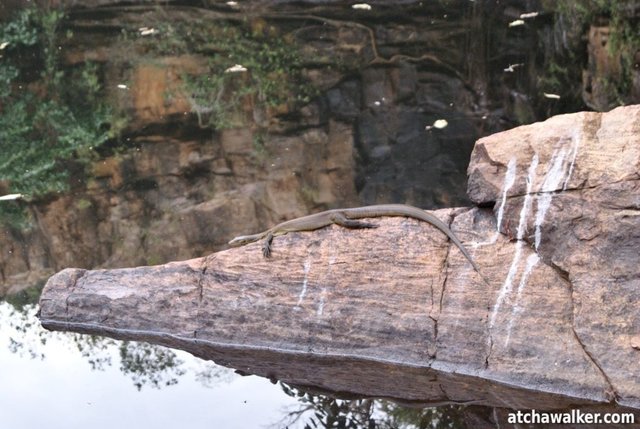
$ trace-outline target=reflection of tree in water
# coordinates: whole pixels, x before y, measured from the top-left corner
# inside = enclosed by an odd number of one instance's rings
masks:
[[[195,378],[203,387],[211,388],[218,386],[224,383],[229,383],[234,380],[237,376],[233,370],[229,368],[219,366],[210,361],[200,361],[204,364],[196,369],[191,367],[191,371],[195,374]]]
[[[185,363],[182,360],[178,359],[174,352],[166,348],[152,345],[151,344],[125,341],[120,344],[119,349],[121,360],[120,370],[125,374],[131,376],[135,386],[140,390],[144,384],[156,388],[173,385],[178,382],[178,378],[187,372],[180,367]]]
[[[93,370],[98,370],[102,371],[111,366],[112,362],[112,354],[109,352],[120,342],[110,339],[91,335],[69,334],[73,340],[78,350],[87,361]]]
[[[80,352],[87,360],[93,370],[103,371],[108,367],[112,366],[114,355],[113,351],[117,349],[120,359],[120,371],[125,375],[129,376],[138,390],[145,386],[156,388],[178,384],[178,378],[186,374],[183,361],[177,358],[176,354],[170,349],[145,343],[130,341],[120,341],[102,337],[77,334],[72,334],[74,342]]]
[[[452,429],[465,428],[463,417],[463,406],[453,405],[419,409],[404,407],[389,401],[377,401],[380,405],[380,411],[387,414],[388,419],[381,428],[401,428],[432,429]]]
[[[174,351],[160,346],[130,341],[120,341],[104,337],[72,333],[50,332],[43,329],[36,317],[37,306],[29,301],[37,301],[38,296],[34,294],[29,300],[20,297],[0,302],[0,328],[7,340],[9,351],[22,357],[36,359],[45,359],[47,342],[54,340],[66,345],[71,349],[76,348],[94,370],[103,371],[112,366],[119,356],[121,372],[131,378],[139,391],[143,386],[159,388],[176,384],[179,378],[187,373],[184,361],[178,358]],[[210,387],[218,383],[230,381],[230,370],[216,366],[211,362],[202,361],[194,368],[188,368],[203,386]]]
[[[35,318],[36,308],[32,305],[23,305],[18,307],[5,304],[0,299],[0,328],[2,332],[7,338],[9,350],[21,357],[29,357],[32,359],[44,359],[45,355],[42,349],[46,344],[49,333],[40,328],[39,323]]]
[[[273,427],[283,427],[313,429],[319,428],[332,429],[456,429],[465,427],[462,417],[462,406],[450,406],[420,409],[404,407],[389,401],[373,399],[363,399],[349,400],[337,399],[322,395],[307,393],[300,389],[281,384],[283,391],[289,396],[297,398],[300,406],[293,410],[289,410],[285,418]]]

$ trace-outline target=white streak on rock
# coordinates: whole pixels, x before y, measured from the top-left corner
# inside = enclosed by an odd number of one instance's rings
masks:
[[[563,184],[563,190],[566,190],[566,188],[573,172],[575,162],[580,144],[582,140],[582,131],[583,130],[579,129],[573,132],[572,139],[572,146],[570,155],[571,157],[571,161],[568,173]]]
[[[508,190],[512,187],[515,182],[516,172],[516,158],[514,157],[510,159],[510,160],[507,166],[507,170],[504,179],[502,197],[497,216],[497,231],[499,232],[500,230],[504,212],[504,208],[506,201]]]
[[[553,193],[557,191],[560,183],[564,181],[567,174],[567,167],[565,161],[567,153],[566,149],[562,148],[555,151],[552,155],[551,162],[551,166],[546,174],[540,190],[543,194],[537,200],[537,208],[535,222],[535,239],[534,246],[537,250],[541,241],[541,226],[544,221],[547,212],[550,207],[553,197]]]
[[[308,274],[310,270],[311,264],[310,260],[306,260],[304,264],[304,276],[302,288],[296,306],[300,305],[305,295],[306,295],[308,283]]]
[[[529,211],[532,199],[531,192],[539,160],[536,152],[533,157],[528,171],[527,182],[527,189],[520,215],[520,218],[517,233],[517,242],[515,248],[514,256],[508,273],[504,283],[499,292],[498,297],[492,311],[489,323],[489,329],[493,328],[498,313],[506,298],[510,293],[513,287],[513,280],[517,272],[522,248],[524,234],[526,229],[526,216]]]
[[[497,225],[496,230],[488,240],[484,242],[479,242],[472,245],[474,248],[486,245],[491,245],[495,243],[500,234],[500,230],[504,214],[504,209],[506,202],[508,190],[512,187],[515,182],[516,172],[516,158],[514,157],[508,162],[507,169],[502,187],[502,196],[497,215]]]
[[[539,262],[539,256],[535,253],[531,253],[528,257],[526,261],[526,265],[517,288],[516,299],[513,308],[512,314],[509,320],[507,331],[507,334],[505,342],[505,347],[507,347],[509,343],[513,324],[518,315],[522,310],[522,308],[519,303],[521,298],[522,292],[535,265]]]
[[[511,292],[513,285],[513,280],[517,272],[522,246],[522,241],[517,241],[515,248],[514,257],[505,281],[499,292],[498,297],[492,311],[489,324],[489,329],[492,329],[495,324],[495,321],[499,311],[507,296]]]

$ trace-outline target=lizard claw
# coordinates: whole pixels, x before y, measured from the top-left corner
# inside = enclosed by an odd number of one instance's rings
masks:
[[[262,251],[263,255],[265,258],[269,258],[271,255],[271,246],[267,243],[265,243],[262,247]]]

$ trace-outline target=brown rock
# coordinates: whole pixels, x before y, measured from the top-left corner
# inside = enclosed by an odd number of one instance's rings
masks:
[[[202,72],[204,67],[198,59],[188,56],[159,58],[156,64],[146,63],[137,63],[131,77],[132,82],[129,88],[131,101],[137,119],[141,124],[166,121],[166,116],[174,114],[183,115],[192,111],[192,107],[180,85],[180,74]]]
[[[41,319],[45,327],[149,341],[184,349],[199,356],[248,372],[334,392],[389,398],[416,403],[469,403],[510,408],[553,409],[592,403],[640,408],[640,377],[637,366],[639,269],[637,261],[640,242],[638,175],[640,159],[640,106],[631,106],[608,112],[565,115],[479,140],[474,151],[470,170],[469,193],[474,202],[495,203],[494,212],[486,209],[441,210],[434,213],[445,221],[452,220],[452,228],[471,252],[483,275],[476,274],[456,247],[426,223],[404,218],[374,219],[379,229],[354,231],[335,226],[276,238],[272,260],[262,259],[258,243],[213,254],[208,257],[153,267],[98,271],[66,270],[51,278],[41,297]]]
[[[619,53],[613,54],[610,46],[611,28],[608,26],[600,26],[592,25],[589,30],[588,35],[588,62],[587,69],[583,71],[583,92],[582,97],[586,104],[591,108],[600,111],[604,111],[610,109],[618,104],[616,89],[622,79],[621,55]]]
[[[499,262],[509,266],[509,276],[503,278],[494,308],[508,306],[513,315],[503,320],[495,316],[494,343],[507,342],[505,326],[518,326],[517,313],[534,317],[524,327],[535,327],[546,332],[547,343],[559,341],[548,331],[552,312],[562,310],[565,327],[575,337],[568,342],[583,348],[583,356],[599,374],[619,404],[640,407],[638,352],[632,345],[640,331],[640,319],[636,303],[640,298],[640,266],[638,259],[640,238],[640,106],[627,106],[605,113],[581,113],[554,117],[544,122],[518,128],[479,140],[474,150],[470,167],[469,192],[471,199],[479,203],[495,202],[494,210],[500,232],[515,240],[516,252]],[[546,270],[555,270],[557,276],[544,276],[547,280],[535,278],[542,266]],[[531,301],[537,295],[545,301]]]
[[[232,213],[252,202],[251,224],[239,224],[232,217],[217,229],[239,234],[253,225],[260,229],[287,218],[333,207],[404,201],[424,208],[464,205],[465,170],[474,137],[513,124],[514,117],[500,107],[514,86],[525,93],[533,93],[541,71],[531,60],[515,81],[502,78],[512,50],[536,54],[535,39],[495,29],[508,5],[489,6],[467,2],[462,9],[451,6],[455,13],[445,14],[439,2],[404,2],[402,9],[379,2],[372,13],[357,14],[340,2],[321,2],[311,10],[301,2],[239,2],[239,9],[218,5],[144,5],[137,2],[118,3],[111,0],[55,0],[55,5],[68,11],[60,37],[60,65],[69,70],[83,67],[88,60],[96,63],[101,86],[116,118],[112,131],[125,127],[123,141],[128,149],[98,163],[84,190],[82,177],[73,177],[73,194],[36,202],[42,219],[22,237],[2,228],[0,240],[1,249],[20,249],[0,256],[0,291],[33,285],[22,280],[63,267],[119,267],[196,257],[219,249],[228,238],[202,233],[212,241],[205,243],[193,228],[179,224],[189,211],[201,226],[211,222],[208,208],[228,204]],[[301,47],[302,73],[311,79],[310,86],[329,92],[299,109],[270,108],[261,103],[241,103],[243,131],[200,129],[211,113],[210,108],[195,105],[182,84],[184,75],[205,76],[208,56],[219,48],[198,42],[190,54],[181,55],[167,46],[162,22],[178,29],[203,21],[208,29],[246,18],[248,12],[269,35],[275,26],[277,33]],[[448,128],[436,132],[424,130],[438,118],[447,118]],[[159,33],[143,37],[139,32],[143,26],[153,26]],[[0,14],[15,11],[0,1]],[[37,4],[48,12],[49,2],[28,2]],[[44,90],[42,82],[34,82],[32,89]],[[174,251],[167,250],[166,242],[174,244]],[[468,34],[492,35],[468,38]],[[549,111],[534,106],[533,111]]]
[[[311,386],[329,391],[391,398],[414,403],[469,402],[500,406],[533,403],[545,409],[590,401],[576,396],[572,398],[531,392],[487,377],[486,354],[489,349],[486,334],[487,287],[458,250],[450,249],[445,237],[427,224],[409,218],[373,220],[381,226],[375,230],[351,231],[335,226],[310,233],[290,234],[275,240],[273,259],[263,260],[258,244],[221,252],[199,259],[153,267],[100,271],[66,270],[51,278],[42,296],[40,317],[45,327],[150,341],[184,349],[202,357],[251,373],[277,378],[296,385]],[[462,238],[471,235],[463,232],[474,218],[484,225],[488,212],[443,210],[437,213],[444,220],[458,213],[456,228]],[[553,374],[564,382],[568,379],[562,370]],[[585,369],[574,365],[576,372]]]

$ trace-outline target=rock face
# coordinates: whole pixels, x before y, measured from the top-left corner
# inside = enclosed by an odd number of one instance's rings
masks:
[[[557,325],[557,342],[546,358],[489,360],[492,349],[488,329],[487,308],[492,298],[483,279],[443,236],[425,223],[399,218],[370,220],[380,225],[374,230],[351,231],[335,226],[308,233],[293,233],[275,239],[273,259],[263,259],[258,244],[216,253],[208,257],[158,266],[115,270],[63,270],[50,279],[42,295],[40,317],[44,327],[156,343],[189,351],[196,355],[242,371],[332,393],[388,398],[417,405],[457,403],[519,408],[555,409],[607,401],[599,374],[591,370],[590,362],[583,358],[578,344],[569,345],[571,331]],[[473,225],[490,226],[491,213],[486,210],[441,210],[433,213],[445,221],[454,217],[453,228],[467,246],[470,238],[483,233]],[[497,248],[499,255],[513,253],[513,244],[501,239],[499,244],[472,254],[492,285],[490,258]],[[549,371],[551,352],[564,354],[574,360]],[[544,274],[554,276],[551,268]]]
[[[481,139],[475,146],[470,167],[469,194],[475,202],[495,208],[442,210],[433,213],[449,223],[471,253],[481,272],[475,272],[457,249],[426,223],[404,218],[374,219],[379,229],[353,231],[335,226],[276,238],[273,259],[262,259],[258,243],[197,259],[155,267],[94,271],[66,269],[50,279],[42,295],[40,316],[44,327],[149,341],[180,348],[243,371],[334,392],[389,398],[416,403],[469,403],[516,409],[551,409],[590,404],[640,409],[639,334],[640,330],[638,249],[640,245],[638,174],[640,163],[640,106],[629,106],[606,113],[582,113],[560,116]]]
[[[128,123],[123,137],[128,149],[104,156],[91,167],[88,176],[72,183],[73,193],[32,203],[33,228],[19,232],[2,227],[0,234],[0,262],[0,296],[8,289],[23,287],[64,267],[116,267],[152,264],[205,255],[220,248],[234,235],[260,229],[289,218],[328,208],[380,203],[401,202],[425,208],[466,205],[465,171],[474,140],[481,136],[545,117],[560,110],[557,102],[542,98],[536,84],[544,68],[538,48],[538,34],[566,34],[561,27],[550,33],[550,21],[542,15],[523,26],[511,28],[508,23],[528,10],[519,0],[487,4],[463,0],[448,3],[407,1],[398,6],[376,1],[372,12],[358,12],[342,2],[240,2],[240,11],[221,3],[204,2],[202,7],[171,5],[162,8],[131,2],[126,4],[108,0],[56,1],[69,9],[62,31],[75,36],[61,38],[62,63],[74,68],[89,60],[97,63],[105,96]],[[216,25],[247,18],[254,28],[267,26],[277,34],[296,41],[301,48],[304,73],[321,94],[298,111],[260,112],[251,105],[246,106],[246,123],[238,129],[217,130],[201,129],[191,103],[179,89],[183,74],[202,71],[208,60],[202,53],[160,53],[149,48],[149,37],[140,35],[139,28],[203,20]],[[441,129],[432,126],[436,120],[446,119],[448,126]],[[268,132],[262,137],[257,128],[267,122]],[[555,42],[548,40],[543,53],[551,52]],[[515,72],[504,71],[512,64],[522,64]],[[9,12],[11,1],[0,14]]]
[[[608,113],[582,113],[555,117],[543,122],[486,137],[476,144],[469,169],[469,196],[476,203],[494,202],[499,233],[515,241],[515,252],[499,262],[510,268],[503,280],[491,312],[492,358],[500,359],[502,354],[512,354],[514,350],[530,354],[533,348],[547,349],[562,338],[552,333],[553,312],[568,332],[564,340],[583,348],[583,357],[608,388],[604,392],[621,404],[639,407],[640,314],[637,304],[640,291],[640,105],[614,109]],[[525,341],[526,335],[514,334],[513,327],[544,329],[546,341],[533,345],[529,340],[519,344],[512,342],[517,336]],[[554,280],[538,281],[540,270],[555,270]],[[554,362],[556,368],[564,362]]]

